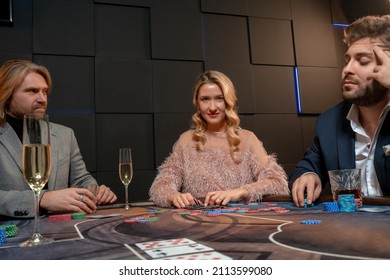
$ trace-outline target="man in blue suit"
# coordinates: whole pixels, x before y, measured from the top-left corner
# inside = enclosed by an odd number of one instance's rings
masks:
[[[305,195],[309,205],[318,198],[324,186],[329,182],[328,170],[361,168],[361,185],[363,196],[390,196],[390,190],[390,50],[390,15],[383,16],[369,16],[358,19],[344,30],[344,42],[349,46],[345,56],[345,65],[342,72],[342,94],[344,101],[319,116],[316,124],[314,141],[294,170],[290,177],[289,185],[292,191],[293,200],[297,206],[304,206]]]
[[[51,87],[51,78],[48,70],[44,67],[25,60],[12,60],[4,63],[0,69],[0,215],[15,217],[34,217],[34,204],[33,193],[23,178],[22,167],[22,145],[23,115],[30,113],[44,114],[47,107],[47,100]],[[78,144],[72,129],[58,124],[50,123],[51,157],[51,172],[46,189],[43,190],[40,200],[40,206],[42,210],[57,211],[63,211],[93,213],[96,208],[93,194],[85,187],[98,183],[87,170],[79,149]],[[101,184],[97,196],[97,204],[104,204],[116,202],[117,196],[107,187]]]

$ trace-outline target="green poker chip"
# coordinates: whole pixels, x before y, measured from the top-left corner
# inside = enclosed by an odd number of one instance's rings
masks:
[[[77,212],[72,214],[72,219],[82,219],[86,217],[86,214],[83,212]]]
[[[18,227],[15,225],[2,225],[1,224],[0,229],[4,229],[5,231],[6,237],[12,237],[17,235],[18,231]]]

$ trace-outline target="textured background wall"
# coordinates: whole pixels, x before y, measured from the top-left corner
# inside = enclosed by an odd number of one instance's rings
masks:
[[[289,174],[311,141],[316,116],[340,100],[339,80],[345,48],[342,43],[342,28],[332,24],[348,22],[344,5],[357,7],[356,2],[337,0],[96,0],[13,0],[13,26],[0,26],[0,63],[10,58],[25,58],[44,65],[52,72],[54,84],[48,112],[52,121],[73,127],[88,168],[100,182],[109,186],[119,195],[119,202],[123,202],[124,192],[118,177],[118,148],[127,146],[133,148],[134,176],[130,188],[130,202],[148,198],[148,190],[155,176],[155,170],[169,153],[174,142],[181,132],[189,128],[192,112],[192,89],[197,75],[205,70],[215,69],[227,73],[236,85],[242,126],[255,132],[270,153],[276,153],[280,162]],[[297,90],[294,77],[295,69],[299,79],[300,104],[296,102]]]

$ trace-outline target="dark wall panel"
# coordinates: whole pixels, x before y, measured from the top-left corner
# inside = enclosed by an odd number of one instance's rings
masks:
[[[305,116],[300,119],[301,123],[302,130],[303,146],[302,146],[304,151],[306,151],[308,149],[312,142],[315,134],[315,124],[317,120],[317,117],[315,116]]]
[[[79,55],[94,56],[94,4],[91,2],[82,2],[54,0],[50,1],[42,0],[34,0],[33,5],[33,11],[34,15],[33,20],[33,51],[36,53],[44,53],[70,55]]]
[[[198,0],[188,0],[184,1],[180,0],[151,0],[152,4],[150,5],[154,8],[160,8],[184,10],[190,10],[199,11],[200,7],[200,1]]]
[[[331,18],[331,10],[329,0],[290,0],[291,5],[292,17],[293,20],[303,21],[310,22],[320,22],[328,24],[332,23]]]
[[[94,0],[95,3],[113,4],[124,5],[133,6],[150,7],[152,1],[154,0]]]
[[[314,114],[322,112],[341,101],[341,73],[340,69],[336,68],[303,67],[298,67],[302,113]]]
[[[194,111],[194,107],[192,103],[194,85],[197,77],[203,70],[203,64],[200,62],[178,61],[171,61],[155,60],[153,63],[153,95],[154,111],[155,113],[166,112],[179,113],[192,112]]]
[[[291,21],[285,20],[266,19],[254,18],[249,18],[249,23],[251,51],[251,58],[253,64],[292,65],[295,64]]]
[[[256,106],[256,113],[280,113],[278,114],[286,113],[293,114],[297,112],[296,103],[296,99],[294,87],[294,75],[292,67],[270,66],[266,66],[254,65],[253,70]],[[274,101],[278,99],[278,103]]]
[[[152,54],[153,58],[168,59],[197,60],[203,60],[202,43],[201,15],[196,11],[157,9],[152,9],[151,15],[151,34],[153,43],[152,48]]]
[[[201,0],[201,8],[202,12],[219,13],[225,14],[242,15],[248,15],[248,7],[247,0],[211,0],[213,1],[207,0]]]
[[[154,169],[154,164],[155,160],[154,153],[154,146],[153,119],[151,114],[98,114],[96,117],[97,164],[97,171],[114,171],[118,170],[118,164],[119,148],[124,147],[132,148],[133,168],[136,170]]]
[[[1,63],[6,60],[17,57],[21,57],[26,58],[26,55],[31,54],[32,50],[32,28],[31,24],[32,20],[32,0],[28,0],[24,1],[13,1],[13,27],[5,26],[0,26],[0,52],[3,53],[0,57],[1,61],[0,62]]]
[[[300,130],[300,122],[298,117],[294,114],[258,114],[256,117],[256,129],[254,130],[256,134],[263,142],[264,146],[269,153],[275,153],[281,163],[296,163],[302,156],[303,151],[302,148],[302,136],[296,132]]]
[[[252,0],[248,0],[248,16],[259,17],[269,18],[282,19],[291,19],[291,15],[290,2],[289,0],[278,0],[266,1]]]
[[[297,65],[327,67],[337,67],[338,63],[336,55],[334,33],[334,29],[331,24],[319,23],[314,22],[310,23],[306,22],[296,21],[293,22],[296,57],[296,61]]]
[[[207,62],[250,63],[249,44],[247,25],[247,17],[216,15],[205,14],[203,17],[204,43],[204,50],[206,63]]]
[[[96,40],[95,52],[96,56],[122,57],[137,58],[151,58],[150,37],[149,31],[150,29],[150,24],[149,9],[145,8],[120,6],[100,5],[95,5],[95,34],[95,42]]]
[[[84,113],[94,113],[95,109],[94,102],[95,98],[94,91],[94,60],[92,57],[64,56],[42,55],[34,55],[34,61],[45,66],[50,71],[53,82],[53,88],[49,100],[48,113],[54,113],[69,112],[77,114]]]
[[[129,113],[134,112],[139,113],[152,112],[152,69],[151,60],[132,59],[122,58],[111,58],[95,57],[96,85],[96,112],[102,113],[121,112]]]
[[[156,163],[156,168],[160,165],[171,152],[174,144],[182,133],[190,128],[191,124],[191,118],[196,109],[194,109],[192,113],[179,113],[181,114],[173,113],[159,113],[154,115],[155,135]]]

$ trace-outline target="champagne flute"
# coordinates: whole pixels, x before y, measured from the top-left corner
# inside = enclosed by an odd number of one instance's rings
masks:
[[[125,210],[129,210],[128,195],[128,187],[131,181],[132,181],[133,173],[132,161],[131,150],[130,148],[120,148],[119,153],[119,174],[120,180],[121,180],[125,187]]]
[[[44,114],[30,114],[24,116],[23,125],[23,141],[22,164],[23,175],[25,180],[32,190],[34,194],[35,213],[34,232],[30,239],[20,244],[21,247],[29,247],[39,245],[48,244],[54,241],[53,239],[43,237],[40,232],[39,211],[39,199],[41,191],[47,182],[50,174],[51,168],[50,137],[49,122],[48,115]]]

